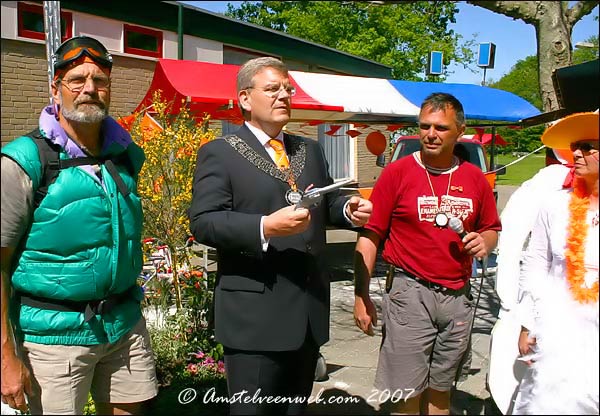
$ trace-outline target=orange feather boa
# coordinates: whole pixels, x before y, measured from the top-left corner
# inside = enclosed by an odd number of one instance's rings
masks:
[[[575,300],[581,303],[590,303],[597,302],[599,297],[599,284],[597,280],[590,288],[585,286],[584,276],[586,271],[584,262],[586,237],[588,233],[587,214],[589,207],[589,195],[586,191],[585,183],[581,180],[577,178],[569,203],[569,220],[567,233],[566,250],[565,254],[566,260],[566,277],[572,294]]]

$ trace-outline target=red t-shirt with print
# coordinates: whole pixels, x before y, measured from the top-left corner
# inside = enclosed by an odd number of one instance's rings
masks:
[[[463,251],[463,244],[458,234],[448,228],[439,228],[434,225],[434,218],[438,211],[462,220],[465,232],[492,230],[501,231],[501,225],[493,193],[481,170],[473,164],[462,161],[449,171],[439,174],[428,172],[418,158],[419,151],[388,165],[382,172],[375,185],[370,199],[373,204],[373,211],[366,228],[375,232],[384,241],[383,256],[384,260],[426,280],[454,289],[460,289],[471,276],[472,266],[472,258]]]

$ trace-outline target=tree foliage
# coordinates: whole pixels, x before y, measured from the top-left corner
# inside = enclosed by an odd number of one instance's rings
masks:
[[[585,16],[591,13],[598,5],[599,1],[579,1],[575,2],[559,1],[467,1],[469,3],[515,19],[521,19],[526,23],[534,26],[536,30],[538,50],[537,51],[540,94],[543,110],[547,112],[558,109],[558,104],[551,77],[554,70],[561,67],[572,65],[572,52],[573,48],[571,40],[574,25]]]
[[[489,86],[495,88],[511,92],[523,98],[542,111],[542,101],[540,93],[539,79],[537,70],[538,64],[538,60],[537,56],[533,55],[520,60],[512,67],[510,71],[496,82],[489,83]]]
[[[245,1],[238,7],[228,4],[227,16],[290,34],[298,37],[387,65],[393,68],[392,74],[395,79],[415,80],[443,81],[446,76],[432,77],[428,78],[425,74],[428,54],[432,49],[444,52],[444,63],[446,67],[453,61],[467,66],[475,60],[472,48],[474,40],[464,41],[461,35],[448,28],[451,23],[455,23],[455,15],[458,10],[454,2],[441,1],[437,2],[416,1],[380,6],[368,2],[332,1],[277,1],[255,2]]]
[[[593,47],[589,48],[575,49],[573,53],[573,64],[577,64],[593,60],[598,59],[599,55],[599,41],[598,36],[592,36],[584,41],[585,43],[589,43],[593,45]]]
[[[540,93],[537,68],[538,64],[537,56],[533,55],[520,60],[512,67],[510,72],[505,75],[499,80],[488,85],[491,87],[511,92],[523,98],[539,109],[543,107]],[[518,130],[507,128],[498,128],[497,131],[509,144],[496,149],[500,153],[525,152],[530,152],[541,146],[540,137],[544,129],[542,125]]]

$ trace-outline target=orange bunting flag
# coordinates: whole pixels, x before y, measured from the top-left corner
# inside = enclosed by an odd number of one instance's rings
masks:
[[[132,127],[136,117],[136,114],[130,114],[132,115],[121,117],[120,117],[116,120],[125,130],[130,131]]]
[[[356,130],[349,130],[345,133],[349,136],[353,138],[358,136],[358,135],[362,134],[362,133]]]
[[[141,123],[141,128],[145,131],[163,130],[162,126],[151,116],[146,112],[143,117]]]
[[[392,132],[397,130],[402,127],[404,126],[400,124],[391,124],[390,126],[389,124],[386,130]]]

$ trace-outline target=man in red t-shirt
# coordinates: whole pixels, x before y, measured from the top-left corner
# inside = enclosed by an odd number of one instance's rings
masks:
[[[372,326],[377,324],[376,311],[368,290],[380,242],[384,242],[382,257],[395,269],[390,276],[383,302],[383,336],[375,384],[377,389],[391,393],[391,411],[412,414],[448,414],[451,388],[462,357],[468,347],[470,326],[473,316],[473,303],[469,291],[472,257],[485,258],[495,247],[501,226],[493,194],[481,170],[453,155],[454,146],[465,131],[465,120],[462,104],[450,94],[433,93],[423,102],[419,116],[421,150],[387,166],[376,183],[371,196],[373,212],[356,245],[355,268],[355,298],[354,315],[357,326],[369,335],[373,334]],[[461,219],[464,229],[462,236],[446,226],[451,217]]]

